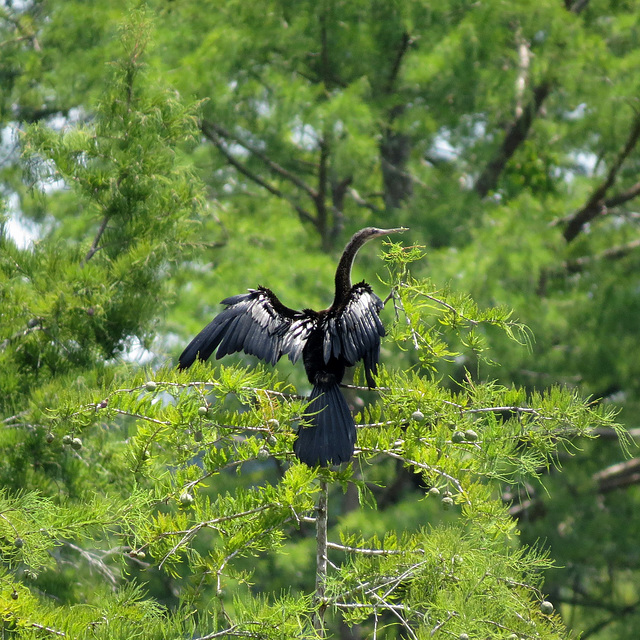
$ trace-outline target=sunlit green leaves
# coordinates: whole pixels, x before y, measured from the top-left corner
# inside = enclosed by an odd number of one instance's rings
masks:
[[[540,571],[550,565],[543,553],[520,546],[514,513],[555,483],[570,485],[573,498],[541,505],[555,520],[534,522],[528,539],[551,539],[576,553],[567,573],[577,585],[609,595],[603,573],[576,570],[599,557],[610,576],[636,562],[634,533],[615,523],[634,521],[634,503],[615,493],[589,494],[610,459],[589,435],[619,433],[612,411],[552,382],[583,384],[599,395],[623,396],[638,386],[634,200],[615,215],[607,210],[569,250],[561,237],[562,220],[588,198],[626,142],[637,93],[637,18],[631,3],[489,2],[212,3],[152,2],[147,13],[134,12],[121,30],[126,1],[102,6],[67,0],[48,3],[7,3],[0,13],[3,140],[1,178],[9,212],[37,224],[40,240],[24,251],[0,231],[0,408],[0,477],[5,487],[0,513],[2,629],[34,637],[64,633],[69,637],[313,637],[315,559],[313,517],[319,477],[330,482],[329,623],[336,636],[341,619],[360,626],[359,635],[374,637],[558,637],[564,632],[541,610]],[[339,470],[312,470],[296,462],[292,449],[308,389],[301,369],[280,361],[274,373],[242,355],[177,374],[168,356],[209,320],[224,297],[264,283],[292,307],[325,308],[331,301],[335,254],[351,230],[383,222],[410,226],[413,239],[429,248],[389,246],[389,276],[376,283],[381,264],[373,248],[362,252],[355,267],[388,302],[382,316],[387,328],[377,391],[359,388],[361,369],[346,394],[358,417],[358,450],[354,462]],[[475,182],[542,81],[553,87],[528,132],[485,199],[473,191]],[[411,184],[410,197],[391,210],[384,172]],[[636,185],[638,161],[633,153],[614,181],[618,193]],[[199,133],[200,115],[230,132],[218,148]],[[400,143],[400,166],[391,168],[380,150],[389,139]],[[571,454],[585,450],[568,483],[556,469]],[[320,211],[336,226],[320,243],[312,217]],[[177,301],[170,323],[148,353],[170,297]],[[118,365],[121,356],[154,358],[146,371]],[[602,544],[585,534],[584,521],[606,535]],[[618,589],[633,602],[633,579]],[[203,180],[211,208],[203,209]],[[617,557],[620,539],[629,551]]]

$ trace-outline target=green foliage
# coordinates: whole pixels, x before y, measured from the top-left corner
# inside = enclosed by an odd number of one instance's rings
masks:
[[[115,65],[112,80],[90,124],[59,131],[38,124],[30,128],[23,138],[23,154],[34,188],[43,189],[61,180],[75,193],[75,216],[81,215],[81,227],[65,208],[33,252],[20,250],[6,235],[1,236],[2,318],[2,387],[12,391],[1,400],[8,407],[46,383],[49,378],[88,368],[123,351],[134,338],[147,347],[153,334],[152,326],[166,297],[167,280],[188,244],[194,241],[194,218],[202,203],[202,188],[182,158],[178,146],[195,135],[195,106],[185,107],[174,92],[143,86],[141,57],[147,32],[144,24],[134,24],[127,32],[123,55]],[[66,192],[55,191],[46,197],[49,202],[67,198]],[[13,374],[14,366],[25,373],[18,380]]]
[[[193,624],[198,633],[252,633],[259,625],[261,637],[315,637],[310,625],[318,603],[311,598],[313,569],[308,557],[300,562],[301,575],[280,596],[265,584],[265,567],[281,564],[297,538],[308,535],[321,478],[337,488],[358,485],[366,510],[375,509],[379,488],[371,492],[368,483],[384,487],[384,467],[397,461],[420,476],[424,486],[437,488],[444,522],[425,527],[422,507],[401,528],[390,522],[381,533],[336,520],[331,527],[331,566],[322,603],[335,618],[373,633],[394,632],[399,626],[411,635],[517,633],[552,638],[564,635],[558,619],[541,613],[540,570],[550,564],[544,553],[517,547],[515,523],[494,492],[500,482],[521,483],[540,474],[561,447],[568,449],[576,436],[613,423],[607,411],[581,403],[574,393],[559,389],[528,397],[524,391],[469,380],[451,392],[428,374],[380,372],[380,400],[368,406],[360,419],[356,462],[336,471],[310,469],[292,457],[293,427],[306,405],[273,375],[259,368],[220,367],[215,374],[203,364],[181,374],[169,368],[103,377],[102,384],[44,390],[32,408],[13,418],[11,429],[17,435],[32,430],[61,466],[41,464],[23,478],[26,485],[53,488],[50,478],[59,484],[50,497],[33,494],[5,498],[1,552],[7,567],[4,592],[21,582],[45,593],[54,574],[66,608],[55,612],[57,622],[30,600],[30,610],[13,605],[5,614],[6,623],[27,627],[34,624],[65,630],[84,601],[92,608],[91,621],[97,612],[120,620],[116,634],[130,633],[134,619],[140,624],[142,637],[155,637],[153,629],[164,610],[149,597],[125,601],[97,590],[89,597],[68,583],[49,554],[76,554],[114,586],[134,580],[151,588],[154,580],[173,580],[180,593],[170,624]],[[406,304],[403,311],[416,336],[419,363],[434,330],[455,334],[460,324],[443,322],[439,307]],[[469,318],[472,311],[468,300],[442,302],[449,317]],[[473,322],[495,323],[500,314],[483,313]],[[39,534],[24,514],[37,506],[37,522]],[[406,267],[389,258],[392,273],[406,273]],[[415,281],[411,292],[424,296],[429,288]],[[91,574],[74,575],[89,588]],[[419,408],[426,420],[411,419]],[[82,448],[73,447],[74,438],[81,438]]]
[[[484,1],[196,3],[153,1],[129,14],[134,3],[6,2],[0,10],[0,191],[4,209],[0,227],[0,592],[2,637],[316,637],[314,615],[326,605],[328,633],[346,635],[345,622],[367,637],[563,637],[559,616],[540,609],[546,591],[569,626],[592,637],[636,638],[638,603],[637,501],[632,462],[621,463],[619,418],[635,426],[638,393],[637,180],[638,11],[633,2]],[[381,295],[392,294],[382,317],[388,329],[377,393],[352,385],[348,401],[358,410],[358,455],[348,468],[320,473],[296,464],[291,448],[308,390],[299,370],[281,362],[275,375],[241,355],[219,367],[199,366],[179,376],[163,361],[212,317],[217,300],[260,284],[271,286],[288,306],[321,308],[330,302],[335,253],[350,232],[365,225],[408,225],[420,247],[389,246]],[[315,598],[314,506],[324,481],[330,481],[329,565],[324,600]],[[570,221],[596,195],[597,212],[571,241],[563,235]],[[375,283],[379,260],[371,248],[360,254],[354,276]],[[150,368],[122,366],[146,348]],[[16,227],[33,231],[32,244],[15,243]]]

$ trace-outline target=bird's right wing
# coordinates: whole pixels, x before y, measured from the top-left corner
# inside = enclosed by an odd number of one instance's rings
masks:
[[[179,358],[179,368],[183,369],[189,367],[196,359],[207,360],[217,348],[216,358],[239,351],[255,356],[273,365],[286,353],[293,363],[300,357],[308,336],[316,321],[315,317],[307,312],[299,312],[284,306],[269,289],[261,287],[247,293],[229,297],[221,302],[228,306],[212,320],[189,344]]]

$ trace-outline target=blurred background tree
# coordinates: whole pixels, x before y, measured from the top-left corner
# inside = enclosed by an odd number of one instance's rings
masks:
[[[321,308],[331,302],[334,261],[352,231],[367,225],[411,227],[411,240],[426,247],[426,258],[412,266],[413,274],[438,284],[440,296],[468,293],[481,306],[507,305],[534,336],[530,351],[483,324],[463,354],[436,366],[454,390],[468,378],[538,389],[560,383],[620,412],[619,419],[637,435],[638,361],[635,355],[640,297],[636,274],[638,259],[639,18],[636,2],[605,0],[489,2],[264,2],[147,2],[152,25],[143,62],[138,60],[134,41],[116,82],[110,70],[120,55],[119,29],[134,3],[52,1],[4,2],[0,10],[0,117],[2,121],[0,176],[6,209],[3,255],[8,282],[2,292],[2,400],[5,418],[16,416],[55,378],[85,376],[122,355],[156,365],[173,360],[187,340],[210,319],[220,299],[261,283],[274,288],[289,306]],[[579,454],[523,490],[504,484],[501,494],[518,521],[523,544],[542,540],[561,569],[546,572],[543,591],[551,594],[569,627],[591,638],[632,638],[640,624],[637,459],[625,459],[612,430],[603,427],[598,440],[575,440]],[[400,467],[387,469],[378,503],[381,513],[408,513],[426,488]],[[30,453],[18,447],[2,465],[6,486],[24,486]],[[423,373],[435,365],[411,349],[384,353],[387,366]],[[373,250],[360,257],[356,270],[373,283],[381,268]],[[487,342],[498,367],[477,356],[478,340]],[[297,385],[300,374],[283,363],[279,370]],[[354,390],[351,402],[359,408],[366,394]],[[347,491],[344,512],[355,503]]]

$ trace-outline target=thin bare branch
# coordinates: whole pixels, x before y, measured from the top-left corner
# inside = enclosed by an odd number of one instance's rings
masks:
[[[428,294],[424,294],[424,297],[444,307],[453,313],[454,315],[471,324],[477,326],[481,324],[480,322],[467,317],[462,314],[456,309],[451,305],[444,301],[434,296]]]
[[[362,555],[375,556],[402,555],[413,553],[417,551],[424,553],[424,550],[396,550],[372,549],[348,546],[330,542],[327,542],[327,547],[330,548],[348,553],[357,553]]]
[[[515,113],[516,118],[522,117],[524,110],[523,102],[528,79],[531,57],[531,53],[528,42],[523,38],[521,30],[519,28],[516,34],[516,39],[518,55],[518,72],[515,91],[516,100]]]
[[[585,255],[570,261],[567,261],[562,264],[562,271],[552,275],[561,275],[565,272],[572,273],[577,273],[589,266],[603,260],[617,260],[625,257],[634,251],[640,248],[640,239],[636,239],[625,244],[612,247],[594,255]]]
[[[606,194],[615,182],[619,172],[625,161],[636,146],[640,136],[640,111],[635,116],[625,143],[612,163],[605,179],[593,192],[584,206],[568,218],[563,234],[567,243],[571,242],[580,234],[587,223],[607,211]]]
[[[298,204],[288,195],[249,169],[242,163],[228,150],[223,138],[217,132],[218,126],[208,121],[203,121],[201,128],[204,134],[218,149],[232,166],[252,181],[262,187],[273,195],[287,201],[296,211],[301,219],[311,223],[317,227],[319,220]],[[235,142],[248,149],[244,144],[234,139]]]
[[[213,640],[214,638],[233,637],[240,637],[259,638],[261,634],[248,631],[242,631],[239,629],[240,625],[235,624],[228,628],[217,632],[213,632],[204,636],[200,636],[193,640]],[[247,622],[243,624],[261,624],[256,622]]]
[[[387,81],[384,89],[385,93],[389,94],[393,92],[395,83],[399,73],[402,61],[405,55],[413,42],[413,40],[409,34],[405,30],[401,37],[399,45],[395,55]]]
[[[11,336],[0,342],[0,351],[5,350],[12,342],[21,337],[23,337],[33,332],[38,331],[46,331],[46,328],[39,324],[38,324],[21,331],[17,332]]]
[[[158,537],[162,538],[174,536],[181,536],[181,538],[164,557],[158,566],[160,570],[168,558],[172,555],[181,547],[188,543],[198,532],[204,528],[214,527],[219,524],[232,520],[256,514],[270,508],[273,506],[268,504],[249,510],[216,518],[198,523],[196,526],[186,530],[164,532]]]
[[[445,619],[441,621],[432,628],[430,632],[430,636],[432,637],[450,621],[454,617],[459,614],[455,612],[449,612],[449,615]]]
[[[550,82],[545,81],[533,89],[531,98],[527,105],[523,107],[521,115],[515,119],[507,131],[503,141],[493,157],[482,171],[475,184],[474,189],[480,197],[484,197],[497,186],[499,178],[507,163],[527,137],[534,120],[544,101],[551,91],[552,86]]]
[[[107,213],[104,217],[96,235],[91,246],[91,247],[82,261],[81,264],[82,267],[92,258],[99,249],[99,243],[107,227],[108,223],[110,219],[110,217]]]
[[[142,414],[128,411],[116,408],[110,408],[110,411],[138,419],[143,420],[156,424],[164,426],[171,426],[172,422],[170,421],[165,421]]]
[[[593,479],[597,484],[599,493],[606,493],[621,488],[633,485],[640,483],[640,458],[633,458],[633,459],[612,465],[594,474]]]
[[[50,627],[33,622],[29,624],[34,628],[61,637],[66,637],[66,634],[63,632]]]
[[[381,450],[378,452],[418,468],[431,472],[444,478],[452,484],[461,495],[465,495],[464,490],[459,480],[438,468],[431,465],[413,460],[401,455],[388,450]],[[470,505],[471,503],[469,499],[465,497],[465,501]]]
[[[313,622],[314,628],[319,638],[325,638],[324,615],[327,608],[326,595],[327,561],[328,546],[327,537],[328,509],[328,483],[323,478],[320,482],[320,490],[316,512],[316,529],[317,533],[316,548],[316,576],[314,600],[314,604],[316,611]]]
[[[78,553],[84,558],[91,567],[93,567],[109,581],[109,582],[114,590],[118,583],[118,576],[104,563],[103,558],[109,555],[113,555],[110,552],[102,553],[91,552],[68,541],[64,543],[64,544]]]
[[[640,182],[636,182],[636,183],[624,191],[609,198],[605,200],[605,207],[608,209],[618,206],[627,202],[637,197],[640,193]]]
[[[255,146],[242,139],[238,136],[233,134],[220,125],[210,120],[203,120],[201,127],[204,134],[211,139],[212,133],[215,133],[215,137],[219,140],[221,138],[232,141],[245,149],[264,163],[270,170],[284,178],[305,192],[310,198],[315,200],[318,196],[318,192],[296,175],[269,158],[266,154]]]
[[[358,206],[366,208],[376,213],[380,213],[382,210],[381,208],[362,197],[355,188],[348,189],[349,194],[354,201]]]

